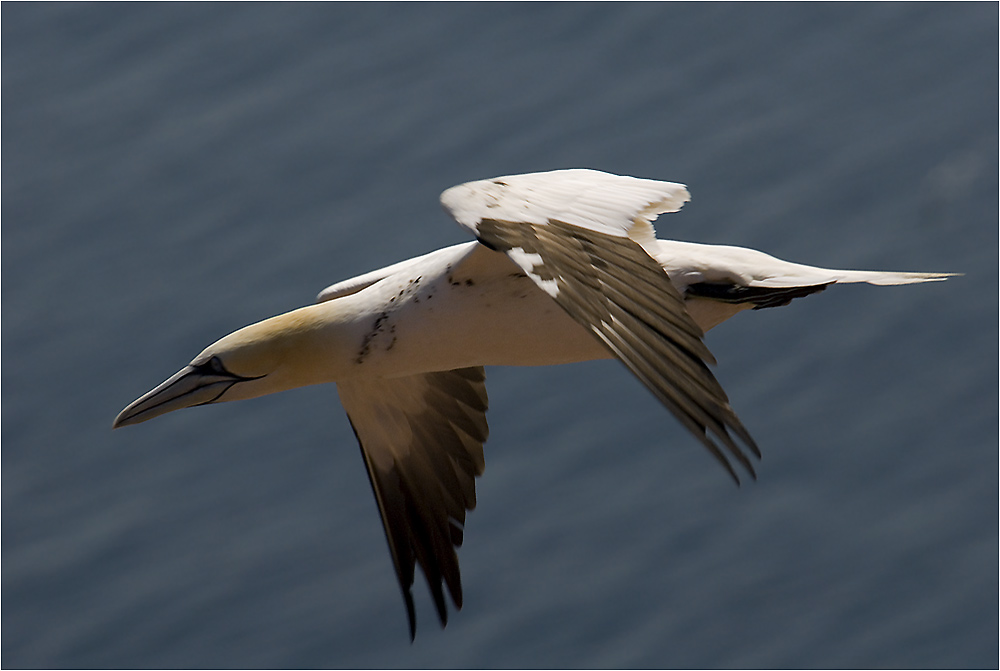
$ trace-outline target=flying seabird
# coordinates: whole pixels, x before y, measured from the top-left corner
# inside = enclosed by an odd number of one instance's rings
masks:
[[[657,239],[651,222],[661,213],[676,212],[690,199],[685,185],[576,169],[495,178],[458,185],[442,193],[441,204],[477,240],[452,246],[332,285],[319,294],[317,303],[244,327],[210,345],[179,372],[126,407],[114,421],[114,428],[142,422],[181,408],[256,397],[306,385],[334,382],[361,448],[407,610],[411,640],[416,632],[412,588],[415,564],[424,572],[442,625],[448,621],[443,586],[460,610],[462,593],[456,548],[462,544],[466,511],[476,507],[475,478],[483,473],[487,422],[486,365],[547,365],[617,357],[738,481],[736,464],[754,477],[753,459],[761,455],[707,364],[716,363],[703,341],[704,332],[743,310],[776,307],[842,282],[892,285],[943,280],[950,274],[832,270],[786,262],[755,250]]]

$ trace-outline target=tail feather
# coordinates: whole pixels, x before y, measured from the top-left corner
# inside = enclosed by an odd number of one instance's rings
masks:
[[[928,282],[943,281],[950,277],[960,275],[960,273],[940,273],[906,272],[864,271],[831,271],[831,275],[835,276],[835,281],[841,283],[851,283],[862,282],[877,285],[899,285]]]
[[[841,270],[818,267],[785,261],[759,251],[740,247],[658,240],[654,256],[682,291],[691,285],[701,283],[749,288],[777,288],[808,287],[833,283],[867,283],[875,285],[899,285],[946,280],[957,273],[897,272]]]

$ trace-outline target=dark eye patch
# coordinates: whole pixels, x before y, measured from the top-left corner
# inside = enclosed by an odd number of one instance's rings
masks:
[[[218,356],[213,356],[208,359],[200,363],[191,363],[192,367],[196,368],[200,373],[217,375],[232,376],[227,370]]]
[[[207,363],[209,368],[213,373],[220,374],[228,374],[228,372],[225,368],[221,361],[217,356],[212,356]]]

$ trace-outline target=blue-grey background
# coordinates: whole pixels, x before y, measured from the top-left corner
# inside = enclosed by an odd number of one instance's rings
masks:
[[[998,8],[995,3],[854,5],[21,5],[2,5],[3,665],[9,667],[341,666],[346,667],[995,667],[998,657]],[[471,179],[565,167],[587,167],[690,184],[693,202],[657,222],[661,237],[752,246],[795,261],[836,267],[965,272],[947,283],[904,287],[838,287],[782,309],[743,314],[707,337],[733,404],[764,450],[758,481],[738,489],[686,432],[615,362],[489,371],[492,436],[461,556],[466,605],[441,632],[419,576],[417,640],[409,644],[401,600],[361,458],[333,388],[307,388],[251,401],[191,410],[111,433],[114,415],[227,331],[307,303],[327,284],[466,238],[437,206],[441,189]]]

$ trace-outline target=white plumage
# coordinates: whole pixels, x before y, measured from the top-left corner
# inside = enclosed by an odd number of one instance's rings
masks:
[[[317,303],[244,327],[209,346],[181,371],[125,408],[115,420],[114,427],[138,423],[180,408],[258,396],[308,384],[335,383],[362,449],[408,613],[411,638],[416,630],[411,588],[416,564],[424,571],[442,624],[446,622],[445,586],[459,609],[462,597],[456,548],[462,544],[466,511],[475,507],[475,479],[484,469],[483,445],[488,435],[484,365],[543,365],[616,357],[655,395],[736,479],[736,463],[753,475],[752,459],[760,453],[706,364],[715,362],[703,341],[704,332],[742,310],[779,306],[837,283],[904,284],[946,279],[946,274],[830,270],[786,262],[751,249],[657,240],[651,221],[659,214],[679,210],[690,197],[684,185],[583,170],[565,170],[481,180],[453,187],[441,195],[443,207],[478,240],[442,249],[335,284],[320,292]]]
[[[441,203],[457,222],[478,237],[478,226],[483,219],[497,219],[544,226],[552,218],[567,224],[618,237],[631,237],[642,245],[656,238],[651,223],[659,214],[678,211],[690,198],[687,188],[681,184],[622,176],[585,169],[569,169],[549,172],[510,176],[467,183],[450,188],[441,195]]]

